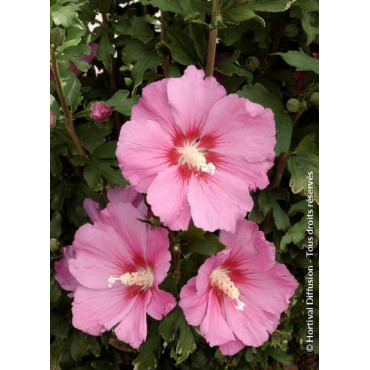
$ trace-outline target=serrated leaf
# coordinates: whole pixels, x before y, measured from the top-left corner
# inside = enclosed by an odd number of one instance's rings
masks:
[[[108,125],[100,126],[95,123],[88,123],[84,124],[81,124],[76,127],[76,131],[83,145],[89,152],[93,152],[98,146],[102,145],[105,141],[105,137],[110,133],[110,129]]]
[[[147,70],[151,70],[155,72],[158,65],[162,64],[162,58],[158,55],[154,46],[152,43],[146,44],[136,40],[128,40],[124,49],[123,50],[123,55],[125,62],[132,63],[134,64],[132,70],[132,76],[134,83],[134,88],[142,84],[144,74]]]
[[[94,150],[93,154],[96,158],[101,159],[115,159],[115,153],[117,146],[117,141],[110,141],[104,143],[100,146]]]
[[[115,49],[112,43],[109,38],[108,34],[106,30],[104,30],[104,31],[99,42],[97,50],[96,58],[104,63],[106,69],[110,72],[111,70],[111,58],[113,54],[114,56],[115,50]]]
[[[130,93],[128,90],[118,90],[112,97],[106,101],[105,102],[106,104],[110,106],[115,110],[127,116],[131,116],[131,110],[133,106],[137,102],[138,98],[128,98],[128,97]]]
[[[250,99],[253,102],[260,104],[265,107],[271,108],[274,112],[275,118],[277,137],[277,142],[275,148],[275,152],[276,156],[283,152],[288,152],[290,147],[292,131],[292,122],[290,117],[284,110],[283,104],[279,98],[268,91],[263,85],[257,83],[253,85],[247,85],[243,87],[243,89],[238,91],[237,94],[242,97]]]
[[[86,356],[89,354],[89,344],[87,335],[78,330],[74,330],[71,335],[70,352],[73,359],[77,361]]]
[[[288,169],[291,174],[291,178],[289,184],[294,194],[300,193],[302,190],[306,196],[312,196],[314,201],[319,205],[319,159],[317,155],[313,153],[305,152],[298,152],[290,155],[288,161],[287,165]],[[309,173],[312,172],[313,174],[313,178],[311,181]]]
[[[159,332],[167,342],[177,341],[175,348],[176,360],[176,366],[188,358],[189,354],[195,350],[196,346],[194,339],[194,336],[189,325],[187,323],[181,310],[177,306],[174,310],[163,319],[159,326]]]
[[[60,236],[61,232],[62,217],[60,213],[58,212],[54,212],[50,223],[50,237],[53,238],[57,238]]]
[[[52,19],[55,25],[61,25],[66,28],[70,28],[72,27],[84,30],[85,28],[82,22],[78,18],[78,12],[77,14],[78,7],[74,4],[68,4],[64,6],[59,5],[55,3],[50,9]]]
[[[158,333],[158,326],[156,323],[151,325],[149,329],[148,337],[146,341],[142,345],[138,356],[133,362],[134,370],[145,370],[156,369],[157,363],[157,356],[160,349],[160,337]]]
[[[118,22],[114,24],[114,29],[117,31],[115,32],[130,36],[135,39],[137,39],[145,43],[147,43],[152,40],[154,36],[151,27],[142,17],[132,16],[127,18],[123,18]]]
[[[239,76],[247,77],[247,80],[248,84],[251,84],[253,79],[253,74],[245,68],[240,67],[237,62],[238,57],[239,58],[240,54],[240,50],[234,50],[233,54],[229,57],[219,62],[216,69],[217,70],[222,73],[228,76],[231,76],[235,74]]]
[[[257,0],[259,1],[255,1],[248,3],[250,7],[254,9],[255,11],[270,12],[282,12],[289,9],[293,4],[296,0]]]
[[[60,76],[62,86],[67,102],[70,107],[73,107],[78,102],[80,98],[80,94],[81,84],[75,73],[66,69],[62,67],[59,68]]]
[[[271,55],[278,55],[282,57],[286,63],[294,67],[296,67],[296,71],[312,71],[318,75],[319,73],[319,60],[309,56],[303,51],[289,51],[285,53],[279,52]]]

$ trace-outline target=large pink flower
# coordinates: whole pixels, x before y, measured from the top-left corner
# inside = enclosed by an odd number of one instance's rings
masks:
[[[150,226],[139,221],[142,216],[138,210],[129,203],[123,203],[113,204],[109,203],[99,214],[100,219],[92,225],[87,223],[77,231],[72,246],[75,253],[75,258],[69,260],[69,270],[77,280],[79,284],[75,292],[72,310],[74,327],[93,335],[97,335],[117,325],[114,330],[118,338],[136,348],[146,339],[147,333],[146,313],[159,320],[176,306],[176,301],[171,294],[159,289],[158,285],[165,279],[170,265],[170,255],[167,231],[161,228],[151,231]]]
[[[58,261],[56,261],[54,265],[55,269],[55,278],[61,287],[65,290],[74,292],[79,284],[73,275],[69,272],[69,260],[75,256],[72,246],[66,246],[63,250],[63,257]],[[137,192],[132,186],[126,186],[125,188],[121,187],[115,187],[107,190],[107,197],[110,203],[116,204],[121,202],[126,203],[130,203],[138,209],[143,219],[147,212],[147,210],[142,195]],[[97,222],[101,220],[100,213],[101,211],[99,203],[88,198],[86,198],[82,206],[92,222]],[[70,296],[74,296],[72,292]]]
[[[138,104],[133,107],[131,120],[122,127],[116,153],[123,174],[139,192],[147,193],[147,199],[153,211],[166,225],[175,230],[187,229],[191,217],[196,226],[209,231],[220,229],[234,232],[238,220],[243,218],[253,205],[249,191],[258,188],[265,188],[268,184],[267,170],[273,165],[275,140],[275,126],[272,111],[234,94],[226,96],[226,90],[212,77],[204,78],[204,72],[190,65],[181,78],[165,79],[151,84],[146,87]]]
[[[243,220],[238,222],[235,234],[222,231],[220,235],[220,241],[226,245],[227,249],[209,258],[200,268],[197,276],[189,280],[181,291],[179,304],[189,324],[200,327],[200,331],[211,346],[220,346],[221,352],[225,355],[233,355],[246,346],[258,347],[264,343],[279,324],[281,313],[288,308],[289,302],[297,287],[298,283],[285,266],[275,261],[275,245],[265,240],[263,233],[259,231],[257,225],[249,221]]]

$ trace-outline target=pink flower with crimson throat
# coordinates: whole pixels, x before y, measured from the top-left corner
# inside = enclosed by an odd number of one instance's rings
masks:
[[[123,174],[139,192],[147,193],[147,200],[154,214],[160,217],[161,221],[174,230],[187,229],[191,217],[197,227],[210,231],[221,229],[234,232],[238,219],[243,219],[253,206],[253,201],[248,191],[265,188],[269,182],[266,172],[273,166],[275,139],[275,125],[272,111],[234,94],[226,96],[226,90],[212,77],[204,78],[204,72],[190,65],[181,78],[171,78],[152,83],[143,89],[143,94],[137,105],[133,107],[131,120],[122,127],[116,153]]]
[[[54,265],[55,269],[55,279],[64,290],[71,291],[71,297],[79,284],[74,276],[69,271],[69,260],[75,257],[75,255],[72,246],[66,246],[63,250],[63,257],[58,261],[56,261]],[[145,218],[147,211],[142,195],[137,192],[132,186],[123,187],[115,187],[107,190],[107,197],[109,202],[113,204],[124,203],[131,203],[139,212],[142,215],[141,218]],[[101,211],[99,203],[88,198],[86,198],[83,203],[83,208],[88,215],[92,223],[101,221],[100,213]]]
[[[280,320],[281,313],[288,308],[289,302],[297,287],[298,283],[285,266],[275,261],[275,249],[274,244],[266,241],[264,235],[253,222],[242,220],[238,222],[235,234],[221,231],[220,240],[228,248],[216,255],[209,258],[200,268],[197,276],[189,280],[180,293],[180,306],[189,325],[200,326],[200,332],[206,339],[210,346],[220,346],[221,352],[225,355],[233,355],[246,346],[258,347],[268,340],[268,335],[276,330]]]
[[[112,114],[111,107],[106,104],[101,102],[97,102],[92,105],[91,112],[91,116],[95,121],[99,122],[103,122],[107,120]]]

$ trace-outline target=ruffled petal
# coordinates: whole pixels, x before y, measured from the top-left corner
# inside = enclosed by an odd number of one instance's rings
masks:
[[[146,193],[149,186],[159,172],[169,167],[170,163],[169,153],[173,147],[170,137],[157,122],[146,120],[133,120],[126,123],[122,126],[116,152],[119,164],[125,178],[129,180],[132,185],[134,185],[137,191]]]
[[[194,66],[189,66],[185,71],[183,76],[179,78],[169,80],[167,88],[168,99],[172,109],[172,114],[176,123],[182,131],[184,135],[195,132],[200,132],[206,122],[208,114],[215,103],[226,95],[225,89],[217,82],[215,78],[211,77],[204,78],[204,71],[196,69]]]
[[[179,305],[183,312],[187,322],[191,325],[196,326],[200,325],[204,318],[206,313],[207,308],[208,296],[208,292],[198,293],[196,289],[196,283],[197,277],[192,277],[183,287],[180,293],[180,298]]]
[[[158,289],[158,287],[152,288],[152,298],[149,303],[147,307],[147,313],[152,317],[157,320],[161,320],[165,316],[176,306],[176,301],[172,294],[162,290]]]
[[[153,213],[159,217],[163,223],[173,230],[187,230],[191,218],[189,205],[186,197],[187,193],[188,185],[189,180],[182,175],[179,170],[179,166],[173,166],[159,173],[148,189],[147,200],[150,205],[151,205]]]
[[[172,115],[171,106],[169,105],[167,93],[167,86],[170,79],[162,79],[162,80],[154,82],[145,87],[142,92],[142,95],[137,105],[132,108],[131,120],[150,120],[158,122],[163,129],[171,136],[175,134],[176,130],[174,119]]]
[[[98,335],[102,332],[110,329],[124,318],[134,305],[137,296],[141,288],[135,287],[126,287],[121,285],[110,289],[100,290],[95,290],[86,288],[82,286],[78,287],[74,295],[74,299],[72,308],[73,318],[72,322],[74,327],[92,335]]]
[[[235,341],[231,341],[227,343],[220,346],[220,350],[223,355],[231,356],[236,354],[237,353],[246,346],[245,345],[241,340],[237,339]]]
[[[85,211],[88,215],[90,219],[93,223],[96,222],[100,221],[100,207],[99,203],[89,198],[86,198],[83,203],[83,207]]]
[[[79,284],[74,276],[70,273],[69,268],[69,262],[71,258],[74,258],[74,254],[73,250],[71,246],[68,246],[63,249],[64,256],[58,261],[54,262],[55,274],[55,279],[64,290],[71,291],[75,291]]]
[[[191,207],[191,213],[195,226],[212,232],[218,229],[226,230],[231,232],[235,231],[237,221],[244,218],[247,212],[251,210],[253,206],[253,201],[244,182],[238,178],[221,171],[216,168],[216,172],[212,175],[192,177],[189,184],[188,196],[188,200]]]
[[[208,303],[206,313],[202,322],[200,326],[200,330],[201,334],[205,337],[210,346],[215,346],[224,344],[231,341],[235,340],[235,337],[228,323],[225,319],[224,314],[217,297],[212,288],[208,295]]]
[[[129,312],[121,322],[114,330],[117,336],[117,338],[129,344],[134,348],[138,349],[143,341],[145,341],[147,336],[147,326],[146,315],[147,307],[151,298],[151,293],[149,290],[144,293],[139,295],[136,300],[135,304]]]
[[[147,224],[147,230],[148,236],[146,250],[146,261],[148,265],[152,268],[156,285],[159,284],[164,280],[167,275],[170,265],[171,255],[169,249],[169,243],[168,234],[167,230],[158,227],[151,231],[151,226]]]

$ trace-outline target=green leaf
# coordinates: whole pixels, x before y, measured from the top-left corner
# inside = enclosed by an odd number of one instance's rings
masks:
[[[317,74],[319,74],[319,60],[309,56],[303,51],[289,51],[285,53],[279,52],[271,55],[280,55],[284,60],[288,64],[296,68],[297,71],[312,71]]]
[[[289,184],[294,194],[300,193],[302,190],[306,196],[313,199],[319,205],[319,159],[317,155],[313,153],[307,152],[297,152],[290,155],[287,163],[289,172],[291,173],[291,178]]]
[[[301,20],[303,29],[307,35],[307,39],[306,44],[310,45],[315,38],[318,33],[319,27],[319,0],[298,0],[293,4],[293,9],[296,16]]]
[[[288,365],[292,362],[293,358],[292,356],[284,352],[279,348],[271,348],[268,350],[268,354],[275,360],[286,365]]]
[[[179,233],[180,240],[189,251],[197,253],[201,255],[210,256],[215,254],[224,249],[224,245],[220,243],[216,235],[209,232],[205,232],[201,229],[199,229],[191,225],[188,230]]]
[[[158,324],[154,323],[150,326],[147,340],[141,345],[138,357],[133,361],[134,370],[148,370],[157,368],[157,356],[160,350],[160,337],[158,333]]]
[[[247,4],[256,11],[269,12],[282,12],[290,8],[295,1],[296,0],[260,0],[256,1],[253,1]]]
[[[66,318],[59,314],[53,313],[51,313],[50,318],[50,334],[58,339],[65,340],[68,336],[68,335],[70,328],[70,324]]]
[[[280,99],[276,96],[271,93],[261,84],[258,83],[254,85],[248,85],[244,86],[242,90],[238,91],[237,94],[242,97],[250,99],[253,102],[260,104],[266,108],[270,108],[274,111],[275,118],[277,137],[277,142],[275,148],[275,152],[276,156],[283,152],[288,152],[290,147],[292,131],[292,124],[290,116],[284,111],[284,107]]]
[[[132,76],[134,83],[135,87],[136,87],[142,84],[144,74],[147,70],[151,70],[156,73],[156,67],[162,63],[162,59],[157,53],[153,43],[145,44],[139,41],[135,40],[128,40],[124,49],[123,50],[123,57],[125,62],[134,64],[132,71]]]
[[[50,109],[52,112],[55,118],[58,119],[60,116],[60,108],[58,103],[53,95],[50,95]]]
[[[135,16],[128,17],[122,18],[119,22],[114,24],[114,29],[117,31],[115,32],[130,36],[135,39],[137,39],[145,43],[147,43],[152,40],[154,36],[152,30],[150,26],[143,18]]]
[[[74,4],[69,4],[63,6],[55,4],[51,6],[50,10],[53,21],[56,26],[61,25],[66,28],[70,28],[72,27],[84,30],[85,28],[82,22],[78,18],[78,12],[77,14],[78,7]]]
[[[133,105],[137,103],[138,98],[128,98],[128,97],[130,93],[128,90],[118,90],[112,97],[106,101],[105,102],[106,104],[110,106],[115,110],[127,116],[131,116],[131,110]]]
[[[50,223],[50,237],[53,238],[57,238],[60,236],[62,229],[61,231],[62,218],[61,214],[58,212],[54,212]]]
[[[90,153],[94,151],[98,146],[102,145],[105,141],[105,137],[110,134],[110,129],[109,125],[100,126],[95,123],[88,123],[84,124],[81,124],[76,127],[76,131],[83,145]]]
[[[196,64],[201,62],[198,58],[197,52],[194,46],[194,43],[188,35],[187,28],[181,29],[177,27],[168,27],[167,30],[168,37],[170,42],[167,45],[174,60],[179,63],[185,65],[189,65]]]
[[[199,18],[204,18],[206,13],[210,11],[210,4],[206,2],[197,0],[185,0],[187,1],[179,0],[139,0],[144,5],[151,5],[157,7],[163,11],[168,11],[183,15],[187,19],[195,20]]]
[[[112,43],[109,38],[108,33],[105,29],[103,32],[98,46],[96,58],[104,63],[105,66],[108,72],[112,71],[111,70],[111,59],[115,52],[115,49]]]
[[[253,73],[244,68],[240,67],[237,61],[240,55],[240,50],[234,50],[233,54],[229,57],[219,62],[216,69],[217,70],[222,73],[228,76],[231,76],[235,74],[239,76],[242,76],[247,77],[248,84],[251,84],[253,79]]]
[[[188,27],[189,29],[189,36],[193,44],[196,51],[197,55],[199,61],[203,61],[205,54],[206,56],[207,46],[207,41],[206,28],[201,24],[194,23],[190,23]]]
[[[73,359],[77,361],[86,356],[89,354],[89,343],[87,335],[78,330],[74,330],[71,335],[70,352]]]
[[[117,146],[117,141],[110,141],[104,143],[100,146],[94,150],[93,154],[96,158],[103,159],[115,159],[115,153]]]
[[[189,354],[195,350],[196,346],[194,339],[194,336],[191,329],[187,323],[181,310],[177,306],[172,312],[163,319],[159,326],[159,332],[167,343],[178,340],[175,348],[176,366],[188,358]]]
[[[117,168],[113,168],[112,165],[116,165],[116,160],[101,160],[94,158],[92,158],[89,163],[85,166],[83,171],[83,175],[88,185],[92,190],[97,191],[102,190],[103,186],[103,180],[105,180],[109,187],[118,186],[123,186],[127,185],[127,183],[122,176],[121,170]]]
[[[50,302],[55,304],[56,303],[58,302],[62,294],[61,288],[59,286],[54,277],[51,279],[50,286]]]
[[[232,21],[237,22],[241,22],[249,20],[255,18],[256,16],[255,12],[251,9],[248,3],[244,4],[238,5],[232,8],[226,13],[228,17]]]
[[[64,93],[66,97],[67,102],[70,107],[74,107],[79,102],[80,98],[80,94],[81,84],[75,73],[66,69],[62,67],[61,66],[59,70],[60,74],[61,82]]]

